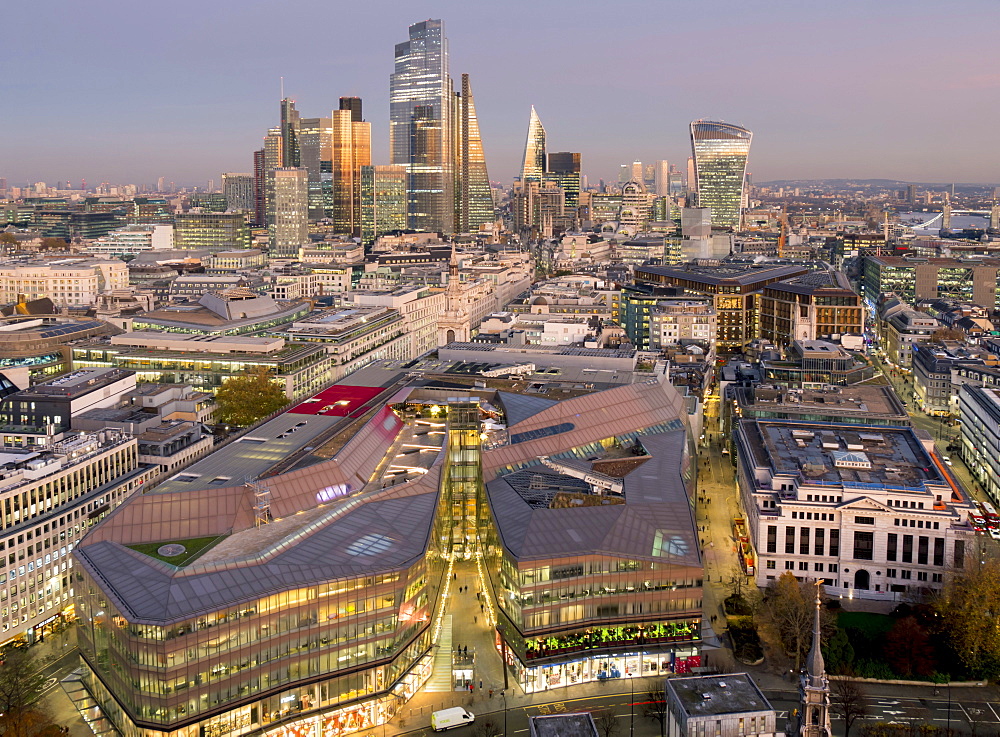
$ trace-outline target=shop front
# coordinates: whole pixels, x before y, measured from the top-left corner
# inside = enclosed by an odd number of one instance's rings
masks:
[[[701,666],[701,658],[696,645],[679,647],[657,652],[637,652],[633,653],[592,655],[568,662],[533,665],[519,669],[520,680],[526,693],[531,693],[596,681],[601,682],[633,676],[642,677],[690,673],[692,668]]]

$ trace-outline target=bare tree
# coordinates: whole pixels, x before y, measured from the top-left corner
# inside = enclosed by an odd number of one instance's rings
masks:
[[[44,683],[45,678],[37,672],[33,657],[26,648],[8,648],[0,654],[0,733],[6,737],[30,737],[45,729],[50,722],[47,716],[40,708],[38,702]]]
[[[794,668],[797,673],[812,643],[812,631],[815,609],[815,590],[812,584],[799,582],[791,572],[787,571],[776,580],[769,582],[758,618],[761,625],[779,641],[786,654],[794,659]],[[836,630],[833,615],[824,610],[822,614],[822,627],[826,638]]]
[[[646,692],[646,702],[643,706],[643,716],[654,720],[659,723],[661,737],[664,735],[666,721],[669,715],[668,705],[666,700],[665,689],[661,686],[651,685]]]
[[[617,709],[609,707],[594,713],[594,718],[595,724],[602,737],[615,737],[620,730],[620,724]]]
[[[501,737],[502,733],[502,729],[495,723],[491,717],[486,717],[476,721],[476,725],[473,730],[473,737]]]
[[[858,719],[866,717],[869,712],[865,694],[858,681],[843,678],[834,680],[831,685],[831,705],[833,713],[843,719],[845,723],[845,730],[844,737],[849,737],[852,726]]]

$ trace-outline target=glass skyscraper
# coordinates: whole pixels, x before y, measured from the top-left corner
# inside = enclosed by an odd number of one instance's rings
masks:
[[[409,40],[395,46],[395,71],[390,77],[390,163],[406,166],[408,176],[408,225],[415,230],[454,232],[455,196],[454,148],[452,111],[453,87],[449,72],[448,45],[442,20],[427,20],[409,26]]]
[[[521,182],[541,181],[546,169],[546,132],[533,106],[531,110],[523,160]]]
[[[474,102],[468,74],[461,74],[461,93],[456,99],[458,111],[457,118],[458,130],[456,200],[456,230],[463,233],[478,232],[481,226],[495,221],[495,212]]]
[[[698,206],[712,208],[712,227],[736,229],[740,227],[742,204],[746,167],[753,132],[739,126],[715,121],[698,120],[691,123],[690,127],[695,171]]]

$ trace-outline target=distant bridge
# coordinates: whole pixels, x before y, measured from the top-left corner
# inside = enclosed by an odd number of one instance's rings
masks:
[[[914,229],[926,229],[936,222],[942,219],[944,212],[940,212],[935,214],[932,218],[923,223],[912,225],[908,224],[907,227]],[[951,215],[977,215],[988,216],[992,212],[988,210],[984,211],[968,210],[952,210]]]

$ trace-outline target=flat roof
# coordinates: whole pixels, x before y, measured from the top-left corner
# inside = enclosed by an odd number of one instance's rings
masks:
[[[588,712],[581,712],[577,713],[570,713],[533,716],[529,717],[529,730],[531,737],[597,737],[598,733],[592,715]]]
[[[772,467],[775,474],[802,475],[806,483],[814,482],[852,486],[868,483],[893,486],[920,487],[927,483],[946,484],[945,479],[929,456],[912,428],[881,426],[866,428],[861,426],[826,423],[806,423],[749,419],[739,421],[758,466]]]
[[[665,680],[668,697],[672,699],[682,707],[687,717],[705,717],[731,714],[769,712],[773,708],[751,677],[745,673],[672,678]]]
[[[734,264],[725,262],[712,266],[696,264],[683,264],[675,266],[640,266],[635,269],[636,274],[645,273],[654,274],[673,278],[697,281],[709,284],[720,284],[726,282],[732,282],[745,285],[767,280],[778,280],[799,275],[806,271],[805,267],[792,265],[770,265]]]
[[[818,410],[832,414],[851,415],[885,415],[898,418],[900,425],[909,425],[909,417],[892,388],[887,385],[864,385],[838,386],[834,389],[791,389],[782,386],[756,385],[752,387],[735,387],[735,394],[738,404],[748,411],[759,411],[778,410],[791,413],[801,413]]]

